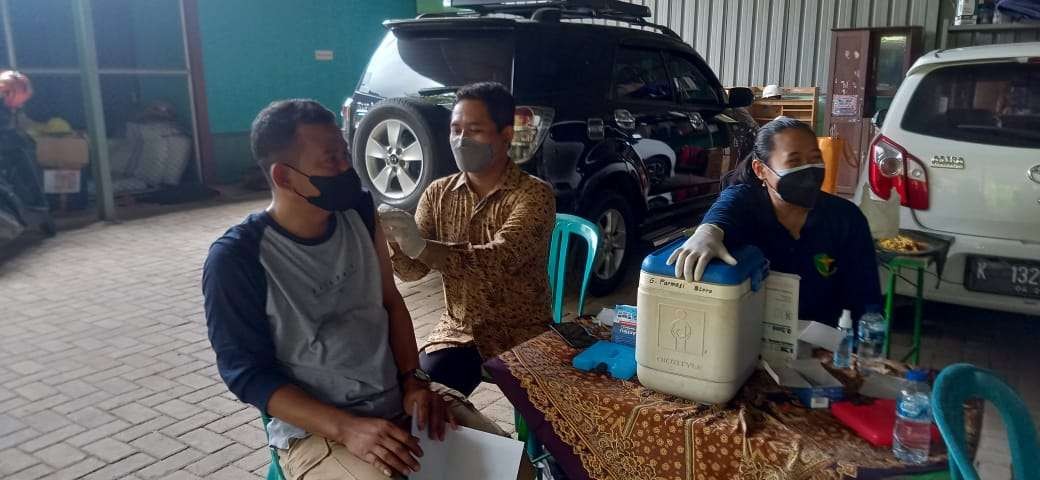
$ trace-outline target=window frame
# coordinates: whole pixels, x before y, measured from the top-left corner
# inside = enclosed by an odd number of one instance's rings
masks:
[[[725,108],[725,97],[724,92],[720,91],[711,81],[714,76],[713,71],[711,76],[705,74],[704,66],[700,62],[696,62],[687,55],[676,51],[663,52],[666,56],[665,66],[673,83],[674,84],[679,78],[673,70],[671,66],[670,61],[673,57],[678,60],[683,61],[690,65],[696,73],[700,75],[706,87],[714,93],[715,101],[686,101],[680,91],[678,85],[673,86],[676,99],[676,103],[685,107],[718,107],[720,110]]]
[[[621,103],[651,106],[673,105],[682,105],[678,100],[678,94],[672,81],[672,76],[667,66],[667,61],[664,50],[638,45],[627,45],[623,44],[616,47],[614,57],[611,63],[610,96],[610,100]],[[642,52],[655,55],[661,63],[660,65],[665,74],[670,93],[669,98],[652,99],[620,97],[617,93],[617,86],[616,69],[618,65],[618,60],[623,51],[629,51]]]

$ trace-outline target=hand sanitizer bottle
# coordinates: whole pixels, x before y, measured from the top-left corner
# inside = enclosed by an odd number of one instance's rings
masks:
[[[844,369],[852,367],[852,355],[855,339],[851,315],[851,311],[844,309],[839,321],[839,328],[842,338],[837,351],[833,352],[833,363],[834,367]]]

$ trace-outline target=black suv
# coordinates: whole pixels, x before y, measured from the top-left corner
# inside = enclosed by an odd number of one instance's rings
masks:
[[[752,102],[752,92],[744,87],[725,90],[703,59],[671,30],[645,22],[650,13],[647,7],[609,0],[550,0],[519,5],[480,0],[453,0],[452,5],[470,9],[461,13],[424,15],[415,19],[386,21],[389,32],[373,55],[354,93],[343,105],[344,131],[362,180],[381,202],[412,210],[429,182],[456,171],[448,143],[450,110],[457,87],[477,81],[498,81],[510,87],[517,101],[515,135],[510,157],[525,170],[549,182],[556,192],[559,213],[575,213],[600,225],[604,239],[589,290],[595,295],[607,294],[620,282],[642,239],[658,245],[681,234],[682,228],[695,222],[719,192],[720,179],[750,148],[755,123],[743,108]]]

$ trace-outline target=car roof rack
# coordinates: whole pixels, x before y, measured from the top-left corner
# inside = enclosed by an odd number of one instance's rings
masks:
[[[527,13],[526,17],[538,9],[549,7],[572,9],[582,8],[592,10],[597,13],[616,14],[641,18],[647,18],[651,16],[650,9],[646,6],[634,4],[619,0],[516,0],[512,1],[494,0],[445,0],[443,5],[455,8],[466,8],[482,13],[507,13],[520,14]]]
[[[538,11],[557,10],[561,17],[571,19],[595,19],[619,21],[635,26],[654,29],[679,40],[680,36],[667,27],[649,22],[645,19],[653,16],[648,6],[634,4],[619,0],[526,0],[514,1],[492,0],[444,0],[444,6],[471,10],[482,16],[492,14],[504,14],[536,19]],[[433,18],[457,15],[429,14],[420,16],[420,18]]]

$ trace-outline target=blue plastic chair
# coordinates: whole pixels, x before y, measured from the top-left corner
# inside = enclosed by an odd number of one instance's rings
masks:
[[[1012,388],[990,371],[978,368],[970,364],[954,364],[942,370],[935,382],[931,401],[936,423],[948,448],[950,478],[955,479],[979,480],[979,476],[968,454],[964,418],[963,405],[968,399],[979,398],[992,402],[1000,413],[1008,434],[1012,460],[1013,477],[1017,480],[1040,480],[1040,450],[1038,446],[1036,429],[1026,406]]]
[[[555,323],[560,323],[562,318],[563,310],[566,270],[571,235],[575,235],[585,240],[588,252],[585,258],[585,266],[577,310],[578,316],[582,315],[588,283],[594,266],[601,242],[601,233],[597,225],[583,218],[574,215],[564,214],[557,214],[551,240],[548,263],[548,271],[550,286],[553,296],[553,319]]]
[[[283,472],[280,466],[279,457],[276,447],[268,446],[271,459],[267,475],[267,480],[285,480]],[[261,417],[264,429],[265,435],[267,435],[267,427],[271,420],[272,419],[261,411]]]

